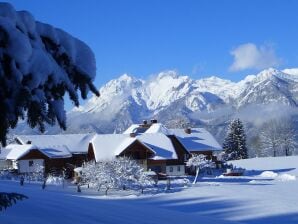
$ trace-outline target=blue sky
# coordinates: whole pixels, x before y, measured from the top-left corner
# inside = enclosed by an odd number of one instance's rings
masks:
[[[194,0],[149,0],[128,0],[124,1],[104,0],[13,0],[8,2],[12,3],[17,10],[28,10],[39,20],[63,29],[87,43],[93,50],[96,56],[97,64],[97,72],[96,85],[99,86],[111,79],[115,78],[124,73],[128,73],[138,77],[145,78],[149,75],[170,69],[175,69],[194,78],[199,78],[214,75],[236,81],[241,79],[245,76],[271,66],[279,68],[298,67],[298,15],[297,11],[298,1],[284,0],[277,1],[271,0],[238,0],[208,0],[204,1]]]

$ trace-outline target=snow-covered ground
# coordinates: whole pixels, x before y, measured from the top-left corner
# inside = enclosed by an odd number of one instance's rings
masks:
[[[237,161],[232,164],[248,169],[244,177],[201,177],[196,185],[187,187],[177,184],[171,191],[166,192],[161,186],[159,192],[147,191],[145,195],[137,195],[133,192],[127,191],[107,196],[83,189],[83,193],[77,193],[72,185],[64,189],[60,186],[49,186],[46,190],[42,190],[40,184],[27,184],[21,188],[17,182],[7,181],[0,181],[0,191],[18,192],[26,195],[30,198],[20,202],[0,214],[0,223],[13,224],[41,223],[45,224],[56,223],[54,224],[82,223],[86,224],[111,223],[169,223],[173,224],[184,223],[279,223],[298,223],[298,157],[259,158]]]

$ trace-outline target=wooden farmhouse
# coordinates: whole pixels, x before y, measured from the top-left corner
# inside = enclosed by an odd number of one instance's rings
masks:
[[[174,176],[185,175],[187,170],[184,163],[190,158],[191,154],[205,154],[211,159],[217,159],[214,155],[223,149],[209,132],[202,128],[174,129],[170,129],[152,119],[150,123],[145,121],[141,124],[134,124],[121,134],[78,134],[56,135],[21,135],[16,138],[16,144],[9,145],[0,152],[0,168],[8,167],[18,169],[19,173],[35,172],[37,167],[43,166],[46,173],[56,170],[58,172],[66,171],[73,172],[74,168],[82,166],[83,162],[93,160],[97,162],[123,156],[137,160],[145,169]]]

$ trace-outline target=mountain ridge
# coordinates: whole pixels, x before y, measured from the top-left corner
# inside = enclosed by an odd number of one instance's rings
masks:
[[[78,133],[91,132],[106,133],[121,132],[127,128],[131,123],[138,123],[145,119],[156,118],[170,127],[199,126],[205,127],[213,133],[221,143],[229,120],[235,117],[240,117],[251,126],[255,126],[256,121],[245,117],[251,117],[253,113],[258,121],[263,119],[265,121],[275,113],[267,108],[275,108],[277,112],[288,107],[295,111],[288,116],[296,115],[298,94],[298,69],[292,69],[278,70],[273,68],[269,68],[255,75],[249,75],[239,82],[234,82],[214,76],[196,80],[184,75],[180,75],[175,71],[164,71],[146,80],[136,78],[125,73],[117,79],[111,80],[100,88],[101,97],[92,97],[82,106],[73,109],[67,113],[68,121],[68,128],[66,132],[62,131],[56,127],[48,127],[47,134],[63,133]],[[17,128],[16,133],[20,132],[23,133],[33,133],[25,124]]]

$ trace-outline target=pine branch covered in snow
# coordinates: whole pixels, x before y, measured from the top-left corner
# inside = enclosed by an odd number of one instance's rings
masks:
[[[0,211],[9,207],[16,203],[16,201],[26,199],[28,198],[24,195],[15,193],[1,193],[0,191]]]
[[[94,55],[88,46],[84,43],[61,30],[44,23],[36,22],[32,15],[25,11],[16,11],[9,3],[0,3],[0,115],[0,140],[4,146],[6,143],[6,138],[9,128],[15,128],[20,118],[23,119],[27,116],[27,122],[31,128],[38,127],[41,132],[45,131],[45,122],[53,126],[57,120],[61,128],[66,129],[66,117],[64,109],[64,96],[67,92],[75,105],[79,106],[78,94],[78,90],[84,100],[89,90],[99,96],[99,94],[92,82],[95,77],[96,68]]]

